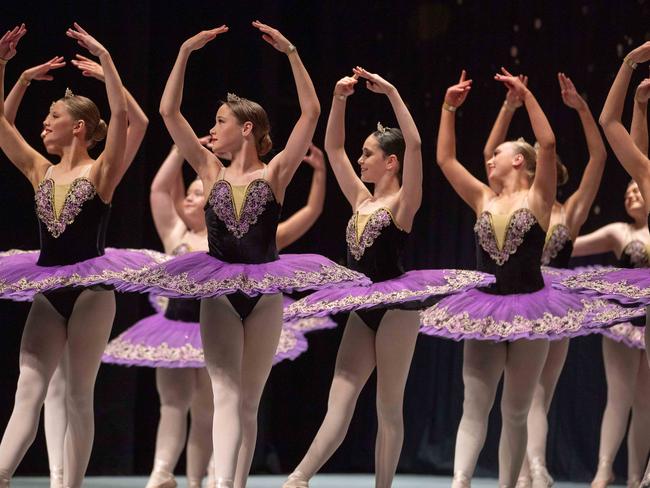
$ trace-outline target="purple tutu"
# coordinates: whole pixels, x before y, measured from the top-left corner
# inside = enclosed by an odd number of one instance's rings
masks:
[[[205,252],[192,252],[174,258],[164,263],[121,275],[116,287],[120,291],[149,292],[163,296],[185,298],[201,298],[216,297],[237,292],[241,292],[251,296],[262,294],[286,293],[339,286],[343,283],[365,284],[370,281],[363,275],[339,265],[322,256],[313,254],[286,254],[271,262],[254,264],[227,263],[213,257]]]
[[[510,341],[520,339],[541,339],[552,340],[588,334],[595,328],[628,319],[639,312],[598,298],[587,297],[580,294],[557,290],[550,285],[567,272],[546,267],[543,271],[545,287],[536,292],[504,295],[493,294],[479,289],[470,290],[464,293],[447,297],[421,313],[421,333],[458,340],[473,339],[495,341]]]
[[[627,305],[650,305],[650,268],[611,268],[606,268],[583,271],[578,270],[559,282],[555,286],[593,296],[617,301]]]
[[[463,270],[413,270],[396,278],[371,284],[367,286],[359,286],[349,285],[316,292],[294,303],[285,309],[285,320],[294,320],[301,317],[322,317],[338,313],[364,309],[398,307],[410,304],[409,308],[415,309],[424,307],[427,300],[438,297],[464,291],[479,286],[484,286],[494,281],[494,277],[483,272]]]
[[[154,251],[146,250],[106,248],[104,255],[67,265],[47,266],[40,266],[36,264],[39,257],[39,251],[31,251],[11,250],[0,254],[0,297],[18,301],[27,301],[32,300],[35,294],[65,287],[78,286],[84,287],[102,284],[116,284],[123,273],[132,274],[169,259],[167,255]]]
[[[621,343],[630,348],[645,350],[645,342],[644,338],[645,330],[645,326],[638,326],[629,322],[616,324],[611,327],[597,330],[599,333],[608,338]]]

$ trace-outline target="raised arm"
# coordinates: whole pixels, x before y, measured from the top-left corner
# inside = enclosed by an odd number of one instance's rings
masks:
[[[228,31],[228,27],[224,25],[217,28],[200,32],[183,43],[180,49],[176,60],[165,87],[160,104],[159,111],[172,138],[183,156],[202,179],[208,180],[212,179],[207,173],[216,162],[216,170],[220,169],[222,165],[218,158],[210,151],[201,145],[196,134],[180,111],[182,99],[185,71],[189,56],[193,51],[203,47],[217,36]]]
[[[607,154],[605,146],[596,123],[586,101],[580,96],[571,80],[563,73],[558,73],[558,80],[560,85],[563,102],[578,113],[583,129],[588,149],[589,159],[585,168],[578,188],[567,200],[564,204],[567,224],[574,238],[586,220],[599,188],[604,170]]]
[[[646,157],[648,156],[648,127],[647,112],[648,98],[650,98],[650,78],[645,78],[638,86],[635,95],[633,113],[630,131],[630,134],[635,144]]]
[[[182,234],[185,226],[177,209],[181,207],[184,194],[184,187],[182,177],[182,167],[184,159],[177,147],[173,146],[170,152],[158,170],[151,184],[150,191],[150,202],[153,219],[158,234],[166,250],[172,248],[174,239],[177,235]]]
[[[18,109],[26,92],[28,86],[35,80],[45,80],[49,81],[53,80],[53,76],[48,71],[60,68],[66,65],[63,56],[56,56],[46,62],[28,69],[23,72],[6,98],[5,103],[5,115],[10,124],[15,126],[15,120]]]
[[[492,158],[497,147],[506,140],[509,127],[513,118],[515,111],[523,105],[522,101],[514,90],[507,88],[506,97],[503,103],[488,137],[483,151],[484,161],[487,161]],[[527,85],[528,76],[518,75],[525,85]]]
[[[297,91],[300,106],[301,114],[288,139],[285,148],[276,155],[269,164],[270,169],[275,174],[282,194],[289,183],[311,143],[320,113],[320,104],[314,87],[310,77],[300,58],[295,46],[288,41],[278,30],[255,20],[252,25],[262,33],[263,39],[279,51],[287,55],[289,60]]]
[[[337,82],[334,91],[331,108],[327,123],[324,145],[331,166],[338,184],[353,210],[356,210],[359,204],[371,196],[370,192],[357,175],[345,150],[345,113],[348,97],[354,93],[354,88],[358,81],[358,75],[350,77],[345,77]]]
[[[19,41],[27,32],[25,26],[22,24],[7,32],[0,39],[0,147],[9,159],[28,179],[35,189],[38,185],[40,177],[50,163],[26,142],[13,125],[13,115],[11,122],[8,120],[5,108],[4,83],[5,68],[8,61],[16,55],[16,47]]]
[[[324,156],[321,150],[312,143],[308,153],[302,160],[312,166],[313,170],[313,175],[308,200],[306,205],[278,225],[276,236],[276,244],[279,251],[294,242],[307,232],[314,224],[322,213],[324,204],[326,189],[326,173]]]
[[[626,94],[632,74],[637,65],[650,59],[650,42],[646,42],[629,53],[624,60],[611,87],[600,116],[599,121],[607,139],[617,158],[631,177],[638,183],[644,199],[647,203],[650,196],[650,161],[636,145],[621,120]]]
[[[97,186],[98,192],[104,201],[110,201],[115,190],[124,173],[124,155],[128,122],[127,117],[127,104],[123,86],[119,75],[108,50],[78,24],[74,22],[74,28],[69,28],[66,33],[70,38],[77,40],[78,44],[87,49],[90,53],[99,58],[104,74],[107,97],[111,113],[107,131],[106,143],[101,158],[97,161],[99,165]]]
[[[144,137],[149,121],[145,113],[128,90],[124,87],[124,92],[127,104],[127,117],[128,123],[126,139],[126,145],[124,151],[124,160],[123,173],[125,173],[130,165],[132,163]],[[99,80],[105,82],[102,66],[89,58],[76,53],[76,59],[71,60],[72,64],[81,70],[82,76],[91,77]]]
[[[471,88],[472,80],[466,79],[466,73],[463,69],[459,82],[447,89],[441,111],[441,116],[437,142],[436,157],[438,165],[449,182],[456,192],[476,213],[482,209],[484,198],[492,193],[489,187],[473,176],[457,159],[456,152],[455,117],[456,111],[464,102]]]
[[[532,93],[518,77],[501,74],[496,74],[495,79],[502,82],[510,88],[515,90],[522,100],[527,111],[533,132],[539,146],[537,153],[536,169],[534,178],[530,190],[529,202],[533,211],[537,210],[541,214],[546,214],[550,215],[550,211],[555,201],[557,188],[556,149],[555,137],[551,127],[543,111]]]
[[[420,207],[422,196],[422,181],[423,177],[422,166],[421,139],[416,125],[407,107],[396,88],[377,74],[372,74],[357,66],[353,72],[366,80],[366,85],[368,89],[376,93],[385,94],[388,98],[394,111],[399,127],[403,134],[405,145],[405,151],[402,172],[402,185],[400,193],[400,212],[406,211],[411,219]]]
[[[619,236],[624,232],[623,223],[611,223],[593,232],[576,238],[573,246],[572,256],[584,256],[609,252],[613,252],[618,255],[619,249]]]

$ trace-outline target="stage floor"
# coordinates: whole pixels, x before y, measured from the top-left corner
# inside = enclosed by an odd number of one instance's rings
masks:
[[[369,475],[319,475],[314,478],[310,484],[310,488],[373,488],[375,479]],[[448,488],[451,484],[451,477],[401,475],[396,477],[393,488]],[[95,488],[143,488],[148,480],[144,477],[87,477],[84,487]],[[248,488],[280,488],[286,477],[280,476],[252,476],[248,483]],[[49,484],[47,478],[36,478],[18,477],[13,479],[11,484],[12,488],[22,487],[27,488],[47,488]],[[473,487],[494,488],[498,483],[493,479],[475,479],[471,482]],[[576,488],[585,484],[578,483],[558,482],[554,486],[558,488]],[[184,477],[178,477],[179,488],[183,488],[186,486]]]

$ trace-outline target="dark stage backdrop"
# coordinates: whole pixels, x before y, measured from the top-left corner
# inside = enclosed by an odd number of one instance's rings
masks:
[[[625,2],[541,2],[431,1],[315,2],[297,1],[235,2],[93,0],[84,2],[1,2],[0,30],[24,21],[30,30],[7,67],[6,91],[24,69],[60,54],[69,59],[81,49],[63,34],[72,21],[78,21],[110,49],[123,80],[150,117],[150,126],[141,151],[115,194],[108,242],[109,246],[162,248],[153,229],[148,201],[149,183],[172,143],[157,112],[159,98],[181,42],[201,29],[227,23],[232,30],[191,56],[186,77],[183,110],[200,136],[211,128],[218,102],[229,91],[260,101],[270,114],[276,146],[281,148],[299,112],[288,60],[262,41],[249,22],[258,18],[279,28],[298,48],[320,95],[323,112],[314,141],[321,146],[334,83],[358,64],[383,75],[395,84],[411,108],[422,135],[425,167],[424,202],[416,220],[406,261],[409,267],[472,267],[474,262],[472,227],[474,216],[443,179],[434,161],[435,138],[444,90],[466,68],[475,85],[458,118],[458,156],[475,175],[483,176],[482,146],[506,92],[492,77],[501,65],[530,76],[530,86],[545,110],[557,134],[559,153],[571,172],[571,182],[558,195],[562,201],[577,185],[588,156],[577,115],[561,101],[556,75],[559,70],[571,76],[597,116],[624,53],[648,38],[649,4],[641,0]],[[310,350],[295,361],[274,367],[261,405],[259,437],[253,472],[289,472],[304,454],[324,414],[341,328],[309,336]],[[399,471],[410,473],[451,474],[455,434],[462,408],[462,344],[421,336],[414,358],[405,401],[406,436]],[[151,468],[158,409],[153,370],[102,366],[96,388],[97,433],[89,474],[144,474]],[[548,449],[550,469],[559,479],[588,480],[596,468],[599,428],[606,397],[599,336],[574,340],[551,410]],[[2,154],[0,158],[0,249],[38,247],[38,238],[33,211],[33,190]],[[40,149],[39,130],[51,102],[63,95],[66,86],[97,101],[105,115],[107,106],[103,85],[69,67],[55,72],[53,82],[35,81],[29,88],[16,123],[28,141]],[[376,424],[373,379],[362,394],[346,440],[323,471],[372,472]],[[288,252],[319,252],[341,262],[344,258],[344,228],[350,209],[330,174],[326,209],[318,224]],[[1,303],[2,337],[0,344],[0,425],[5,425],[11,411],[16,383],[20,335],[29,305]],[[349,154],[356,160],[362,141],[380,119],[386,126],[396,124],[387,100],[360,87],[349,103],[347,130]],[[623,194],[628,177],[610,156],[601,190],[584,232],[624,217]],[[119,296],[114,336],[150,311],[143,297]],[[495,475],[500,417],[495,409],[476,475]],[[298,171],[284,204],[287,216],[305,202],[311,171],[303,168]],[[48,472],[42,431],[19,468],[20,475]],[[518,112],[510,136],[532,138],[525,112]],[[616,462],[616,472],[625,475],[625,445]],[[634,79],[638,83],[646,68],[642,67]]]

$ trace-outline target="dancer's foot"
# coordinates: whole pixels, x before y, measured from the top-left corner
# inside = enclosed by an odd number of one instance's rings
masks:
[[[613,483],[615,479],[614,474],[612,468],[612,461],[607,458],[601,458],[599,461],[596,475],[595,476],[591,483],[591,488],[607,488],[609,484]]]
[[[216,481],[215,488],[233,488],[235,482],[231,479],[221,478],[217,478]]]
[[[515,483],[515,488],[531,488],[532,486],[532,482],[530,477],[528,476],[520,476],[517,480],[516,485]]]
[[[308,479],[299,471],[295,471],[290,474],[287,480],[283,485],[282,488],[309,488]]]
[[[188,477],[187,480],[187,487],[190,488],[202,488],[202,479],[198,478],[194,478]],[[209,485],[205,488],[213,488],[215,487]]]
[[[63,467],[52,467],[50,470],[50,488],[64,488],[63,475]]]
[[[543,462],[540,458],[535,458],[530,462],[531,482],[532,488],[549,488],[553,485],[554,481]]]
[[[471,484],[471,480],[463,471],[458,471],[454,473],[452,484],[452,488],[470,488]]]

